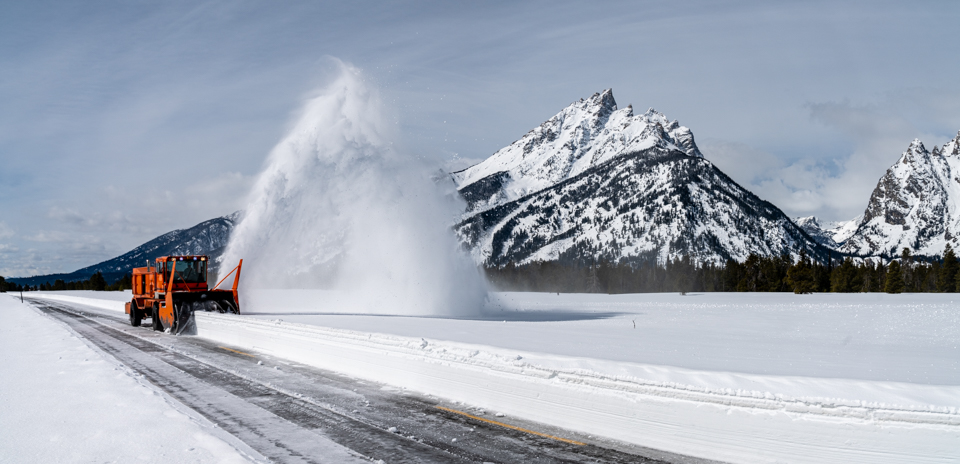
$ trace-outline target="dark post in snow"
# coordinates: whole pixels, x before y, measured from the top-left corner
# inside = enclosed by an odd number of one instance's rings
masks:
[[[21,303],[23,303],[22,287],[20,291]]]

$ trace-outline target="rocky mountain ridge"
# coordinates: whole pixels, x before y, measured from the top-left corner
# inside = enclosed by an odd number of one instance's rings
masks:
[[[816,241],[829,248],[836,249],[848,239],[856,230],[862,220],[862,214],[853,219],[846,221],[823,223],[815,216],[800,217],[794,218],[794,222]]]
[[[903,248],[910,248],[913,254],[929,257],[940,256],[948,243],[956,249],[960,244],[960,131],[957,136],[942,146],[929,151],[919,139],[915,139],[894,165],[889,168],[879,181],[870,198],[856,230],[839,248],[841,252],[864,256],[879,256],[892,257],[899,256]]]
[[[226,246],[233,228],[238,221],[241,214],[239,211],[232,214],[208,220],[189,228],[175,230],[159,236],[115,258],[65,274],[55,274],[22,278],[12,278],[7,280],[16,283],[28,285],[38,285],[42,283],[52,283],[58,279],[68,282],[89,279],[91,275],[99,271],[103,274],[106,280],[110,283],[130,272],[132,268],[145,266],[147,262],[161,256],[178,255],[197,255],[204,254],[211,257],[211,269],[215,270],[219,258]]]
[[[462,197],[468,202],[467,210],[455,228],[462,242],[478,263],[495,266],[542,261],[593,262],[598,260],[621,261],[662,261],[688,256],[698,261],[719,263],[727,259],[745,260],[749,254],[798,256],[802,250],[814,258],[826,260],[831,251],[818,243],[779,210],[737,184],[702,156],[689,129],[652,110],[635,117],[630,107],[619,111],[610,89],[578,101],[481,163],[452,175]]]
[[[483,162],[451,174],[463,197],[468,203],[468,211],[477,212],[508,202],[571,178],[624,153],[639,152],[652,147],[679,150],[690,156],[702,157],[690,130],[653,109],[639,115],[634,115],[632,105],[618,110],[612,89],[607,89],[588,98],[576,101],[513,143],[499,150]]]

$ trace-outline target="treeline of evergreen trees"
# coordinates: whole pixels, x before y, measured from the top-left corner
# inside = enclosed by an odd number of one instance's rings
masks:
[[[1,275],[0,278],[0,293],[9,291],[11,292],[20,291],[23,287],[11,282],[7,282]]]
[[[832,260],[827,263],[814,262],[803,253],[795,263],[789,256],[763,257],[752,253],[743,263],[730,259],[723,265],[693,263],[688,257],[668,261],[662,265],[650,262],[636,264],[601,262],[591,265],[564,264],[557,262],[539,262],[517,266],[511,263],[503,267],[488,267],[484,269],[489,282],[498,290],[513,291],[605,293],[686,292],[788,292],[801,293],[824,292],[960,292],[960,263],[951,247],[947,245],[942,260],[930,262],[915,260],[908,248],[904,248],[900,257],[892,261],[876,258]]]
[[[11,282],[6,282],[4,278],[0,275],[0,292],[41,291],[74,290],[115,291],[120,291],[132,288],[132,278],[131,274],[127,274],[113,283],[109,285],[99,270],[87,280],[66,282],[61,279],[57,279],[52,284],[49,282],[43,283],[38,286],[22,285]]]

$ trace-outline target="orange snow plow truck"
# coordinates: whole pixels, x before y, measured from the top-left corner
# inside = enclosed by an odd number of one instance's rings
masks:
[[[125,307],[132,326],[140,326],[144,318],[151,318],[153,329],[159,331],[169,330],[173,333],[180,334],[192,325],[192,313],[197,310],[239,314],[238,283],[243,260],[211,289],[207,286],[207,270],[210,259],[206,256],[197,256],[169,256],[157,258],[154,265],[133,269],[132,276],[133,298]],[[234,275],[232,290],[218,289],[219,285],[232,274]]]

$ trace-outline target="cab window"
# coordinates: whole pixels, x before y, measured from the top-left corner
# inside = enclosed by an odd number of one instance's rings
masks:
[[[176,261],[174,281],[176,283],[186,282],[187,283],[201,283],[206,282],[206,260],[188,260]]]

